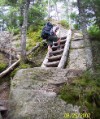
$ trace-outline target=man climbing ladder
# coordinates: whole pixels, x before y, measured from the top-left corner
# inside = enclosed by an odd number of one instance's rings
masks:
[[[49,21],[44,27],[42,31],[41,36],[43,39],[46,39],[48,47],[49,56],[51,57],[53,54],[52,55],[52,50],[53,42],[57,42],[58,44],[58,49],[60,49],[60,38],[58,38],[56,34],[59,29],[59,27],[57,26],[53,26]]]

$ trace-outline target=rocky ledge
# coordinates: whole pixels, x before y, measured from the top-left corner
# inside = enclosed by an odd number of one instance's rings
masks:
[[[34,68],[30,69],[22,69],[18,71],[14,78],[11,82],[10,102],[9,114],[9,118],[12,119],[65,119],[64,115],[66,114],[64,113],[79,113],[79,107],[77,106],[73,106],[72,104],[68,104],[58,97],[57,92],[57,88],[64,83],[65,83],[68,81],[67,74],[69,75],[69,71],[66,69],[48,68],[50,69],[37,68]]]

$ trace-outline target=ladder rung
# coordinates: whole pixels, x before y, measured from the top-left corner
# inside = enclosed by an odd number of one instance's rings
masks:
[[[49,62],[45,64],[47,67],[57,67],[59,63],[59,61],[54,61],[56,62]]]
[[[49,63],[50,62],[60,60],[62,55],[56,55],[58,56],[53,56],[48,58]]]
[[[63,49],[59,49],[61,50],[52,51],[52,54],[55,55],[61,54],[63,51]]]

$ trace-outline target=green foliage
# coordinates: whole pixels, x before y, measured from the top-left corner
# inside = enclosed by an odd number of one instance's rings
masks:
[[[99,76],[97,75],[90,74],[89,72],[85,72],[81,77],[75,79],[69,84],[64,85],[61,89],[60,92],[60,97],[68,103],[70,103],[76,105],[76,104],[80,106],[81,106],[81,111],[85,110],[84,109],[85,106],[87,112],[91,113],[91,114],[93,118],[91,119],[99,119],[100,113],[99,115],[100,108],[99,110],[100,104],[100,74]]]
[[[80,0],[82,1],[78,0],[77,0],[78,2],[76,3],[80,3],[76,5],[78,5],[79,12],[80,14],[79,15],[80,23],[82,19],[81,18],[80,13],[82,15],[87,25],[89,24],[90,26],[91,24],[90,22],[91,20],[93,25],[94,23],[99,26],[100,29],[100,11],[99,13],[100,9],[100,6],[99,8],[100,4],[100,0]]]
[[[74,12],[70,14],[70,18],[73,20],[77,19],[78,15],[77,16],[76,12]]]
[[[0,0],[0,6],[13,5],[11,6],[16,5],[17,1],[18,0]]]
[[[70,17],[73,23],[74,23],[73,26],[74,29],[79,30],[80,28],[79,20],[79,16],[76,12],[72,12],[74,13],[71,13]]]
[[[33,52],[29,55],[26,57],[30,60],[28,61],[32,61],[34,62],[30,62],[24,63],[26,64],[20,63],[20,64],[15,70],[11,72],[10,77],[14,77],[14,76],[18,70],[22,69],[31,68],[35,66],[36,67],[40,67],[42,63],[47,52],[47,45],[45,43],[41,43],[40,46],[41,47],[39,47]]]
[[[46,55],[47,51],[47,46],[46,42],[42,42],[40,45],[40,47],[39,47],[33,52],[29,55],[28,54],[28,59],[33,60],[31,61],[35,61],[34,62],[33,66],[38,67],[40,67]]]
[[[17,0],[19,1],[13,0],[14,1],[10,0],[8,0],[5,2],[0,1],[0,3],[2,3],[1,5],[5,4],[3,5],[7,6],[7,8],[5,7],[0,7],[0,18],[2,21],[3,28],[4,27],[6,23],[7,31],[9,28],[11,32],[11,29],[13,29],[12,31],[16,34],[19,30],[20,29],[19,26],[22,26],[23,16],[20,15],[22,15],[20,9],[21,6],[23,6],[23,2],[25,1],[21,0]],[[43,23],[45,15],[45,5],[43,8],[42,4],[38,3],[38,1],[36,1],[33,6],[31,5],[30,9],[29,7],[28,20],[28,28],[30,29],[31,26],[33,26],[33,29],[31,30],[38,30],[39,26],[41,26],[41,23],[43,26]],[[8,11],[4,13],[3,11]]]
[[[8,2],[12,4],[16,4],[17,2],[17,0],[7,0]]]
[[[5,5],[5,1],[7,0],[0,0],[0,4],[1,6]]]
[[[1,72],[6,69],[6,68],[8,65],[8,61],[4,54],[0,53],[0,72]]]
[[[14,76],[19,69],[20,68],[17,68],[15,69],[11,72],[10,77],[14,77]]]
[[[100,30],[98,26],[96,25],[94,25],[90,27],[88,31],[90,38],[100,40]]]
[[[80,25],[78,24],[74,24],[73,26],[75,30],[79,30],[80,29]]]
[[[30,68],[32,66],[28,64],[21,64],[19,68],[22,69]]]
[[[31,49],[32,47],[36,45],[37,42],[41,42],[42,41],[41,34],[41,30],[37,30],[39,31],[30,32],[28,33],[28,37],[27,50]]]
[[[29,9],[29,16],[28,20],[29,24],[29,27],[31,27],[32,30],[34,31],[38,30],[40,26],[44,24],[44,20],[45,14],[44,7],[39,4],[35,4],[34,6]],[[30,29],[30,28],[29,28],[29,29]]]
[[[19,27],[18,29],[19,25],[18,27],[18,16],[17,15],[19,14],[18,7],[14,7],[10,6],[9,7],[5,8],[7,7],[1,7],[0,10],[0,18],[2,22],[1,22],[3,27],[4,27],[6,23],[6,30],[14,31],[15,35],[17,31],[18,32]],[[7,12],[2,12],[5,11]]]
[[[0,72],[2,72],[7,66],[8,65],[4,63],[0,63]]]
[[[92,42],[92,49],[93,59],[93,63],[94,69],[96,72],[100,72],[100,41],[98,40],[92,40],[91,44]]]
[[[73,88],[75,89],[74,91],[72,87],[69,86],[71,85],[65,85],[61,88],[60,93],[60,95],[61,99],[62,99],[67,102],[73,104],[77,103],[75,102],[79,100],[79,92],[80,94],[78,87],[77,89]],[[69,92],[71,93],[68,93]]]
[[[7,30],[15,35],[19,34],[20,30],[19,28],[14,28],[16,27],[9,26],[7,29]]]
[[[69,27],[69,25],[67,21],[65,20],[61,20],[60,23],[61,25],[68,29]]]
[[[18,70],[22,69],[31,68],[31,65],[29,64],[20,64],[19,67],[18,67],[11,72],[10,77],[14,77],[14,76]]]

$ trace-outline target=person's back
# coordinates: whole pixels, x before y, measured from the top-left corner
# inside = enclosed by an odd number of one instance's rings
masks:
[[[52,32],[51,31],[53,30],[51,30],[53,27],[53,25],[49,22],[48,21],[42,30],[41,36],[43,39],[47,39],[51,34],[52,36]]]
[[[52,48],[51,48],[53,44],[53,42],[57,42],[60,48],[60,40],[57,36],[56,33],[59,28],[58,26],[53,26],[52,24],[51,30],[49,27],[47,28],[45,27],[49,26],[51,26],[51,24],[49,21],[43,29],[45,31],[42,32],[43,36],[45,36],[44,39],[46,39],[48,47],[49,55],[49,56],[53,56],[52,55],[51,51],[52,53]],[[47,30],[47,31],[46,32],[46,30]],[[45,34],[46,35],[44,35],[44,34]]]
[[[59,28],[58,26],[54,26],[52,29],[52,35],[51,35],[47,38],[47,42],[48,46],[49,56],[50,56],[54,55],[52,53],[52,48],[53,42],[57,42],[58,44],[58,49],[60,49],[60,38],[57,37],[57,34],[56,34]]]

